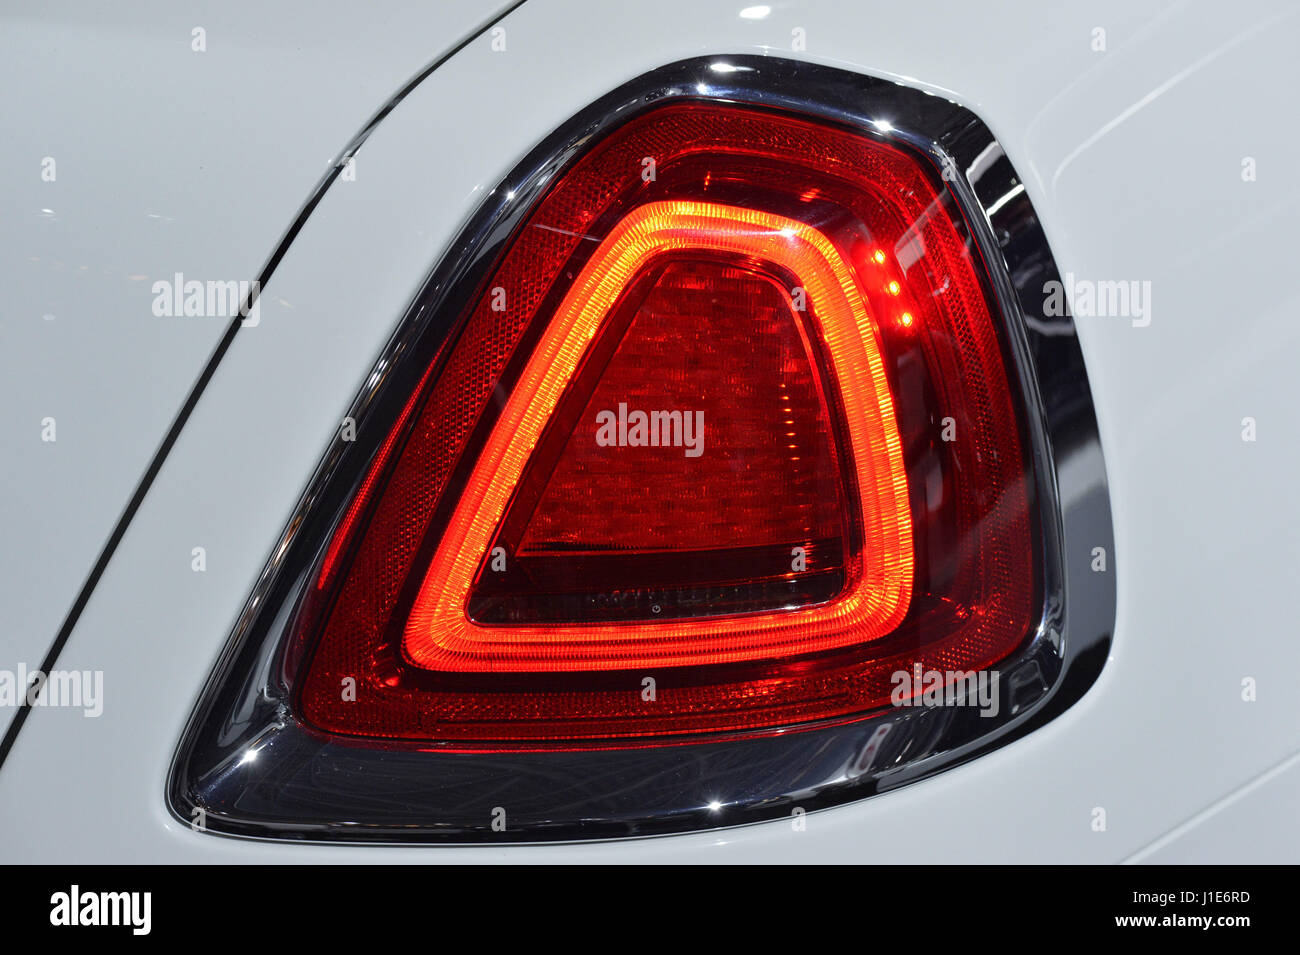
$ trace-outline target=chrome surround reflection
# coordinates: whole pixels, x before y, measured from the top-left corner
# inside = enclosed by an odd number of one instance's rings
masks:
[[[852,801],[924,778],[1006,744],[1051,720],[1085,694],[1105,664],[1115,615],[1115,570],[1110,506],[1091,396],[1072,320],[1045,315],[1043,288],[1059,275],[1024,186],[986,126],[965,109],[938,96],[888,81],[783,59],[721,55],[682,62],[641,77],[595,102],[546,140],[494,191],[431,274],[352,405],[359,440],[330,447],[249,599],[188,724],[170,772],[166,798],[173,815],[189,826],[202,808],[205,830],[226,835],[306,841],[452,842],[527,842],[637,836],[753,823]],[[296,721],[280,671],[283,634],[302,587],[383,434],[506,240],[551,179],[603,132],[667,98],[720,100],[767,106],[843,123],[908,145],[944,170],[990,273],[1027,409],[1040,514],[1045,587],[1040,626],[1021,651],[998,666],[999,717],[983,718],[973,706],[902,709],[864,721],[762,737],[651,748],[565,752],[452,754],[429,745],[376,749],[319,735]],[[492,809],[507,807],[507,831],[492,832]],[[1095,547],[1106,549],[1108,572],[1090,571]]]

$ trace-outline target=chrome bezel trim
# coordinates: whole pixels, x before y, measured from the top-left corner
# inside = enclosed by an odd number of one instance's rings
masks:
[[[432,272],[351,406],[360,439],[329,448],[257,583],[189,721],[170,771],[166,802],[176,818],[189,825],[200,808],[206,831],[249,838],[365,842],[533,842],[639,836],[741,825],[841,804],[914,782],[1007,744],[1049,721],[1079,699],[1094,682],[1106,660],[1116,609],[1112,522],[1104,466],[1086,373],[1072,320],[1045,314],[1043,290],[1060,277],[1024,185],[987,127],[965,107],[903,84],[791,60],[748,56],[712,56],[681,62],[642,76],[595,102],[541,143],[488,198]],[[1021,650],[999,666],[1000,717],[983,719],[970,707],[906,709],[853,723],[768,736],[652,748],[526,753],[445,753],[433,746],[378,749],[317,734],[296,720],[278,666],[284,631],[307,575],[401,402],[442,343],[508,237],[554,177],[606,131],[668,98],[718,100],[780,109],[840,123],[905,144],[943,170],[991,276],[1026,406],[1039,508],[1045,585],[1040,627]],[[1090,569],[1096,546],[1108,554],[1107,573]],[[492,810],[507,806],[506,831],[492,830]]]

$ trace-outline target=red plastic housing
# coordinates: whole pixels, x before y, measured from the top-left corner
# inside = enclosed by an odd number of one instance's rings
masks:
[[[889,703],[897,672],[987,669],[1022,644],[1035,620],[1038,577],[1022,420],[981,264],[954,200],[926,158],[879,137],[769,110],[681,101],[643,113],[594,145],[555,181],[515,233],[381,449],[327,548],[313,593],[295,622],[306,654],[293,676],[300,716],[324,733],[476,749],[637,745],[864,718]]]

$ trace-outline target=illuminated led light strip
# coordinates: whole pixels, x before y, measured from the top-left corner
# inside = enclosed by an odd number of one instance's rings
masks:
[[[874,327],[850,269],[826,235],[805,223],[769,213],[706,202],[666,201],[639,206],[620,221],[600,245],[556,311],[528,361],[476,463],[419,590],[405,628],[402,648],[410,662],[426,669],[462,672],[580,671],[696,665],[774,658],[833,649],[876,639],[891,632],[906,614],[911,597],[913,557],[907,484],[898,429]],[[624,289],[650,259],[667,251],[704,250],[752,256],[785,268],[803,283],[831,358],[845,408],[860,501],[864,545],[863,566],[837,599],[811,608],[686,620],[532,626],[481,625],[468,619],[465,608],[477,572],[529,458],[590,343]]]

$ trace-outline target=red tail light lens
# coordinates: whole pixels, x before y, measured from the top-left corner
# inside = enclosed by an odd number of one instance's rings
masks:
[[[938,172],[908,148],[847,129],[750,107],[682,102],[649,111],[604,138],[554,182],[507,245],[478,297],[385,444],[327,550],[316,589],[297,619],[306,653],[297,675],[297,702],[305,721],[330,734],[429,741],[461,748],[600,745],[623,740],[776,730],[813,722],[862,718],[889,701],[895,672],[975,670],[991,666],[1022,643],[1033,621],[1037,579],[1020,423],[980,261]],[[338,691],[345,678],[356,680],[355,700]]]
[[[809,605],[829,600],[843,589],[852,521],[846,460],[835,454],[834,394],[827,394],[814,342],[789,296],[788,285],[744,262],[707,257],[702,251],[647,267],[609,315],[609,325],[555,416],[556,424],[535,453],[494,543],[516,557],[501,573],[481,568],[468,609],[476,622],[533,624],[672,619]],[[803,548],[805,570],[791,572],[793,548]],[[884,460],[886,473],[902,459]]]
[[[869,641],[892,631],[907,609],[911,586],[910,522],[900,442],[873,327],[849,269],[820,231],[792,219],[705,202],[669,201],[640,206],[620,220],[579,274],[531,353],[462,494],[410,613],[403,644],[414,665],[441,671],[577,671],[711,664],[787,656]],[[764,613],[691,614],[693,619],[492,625],[467,615],[474,577],[492,576],[489,546],[524,472],[563,395],[574,396],[572,377],[636,277],[661,254],[720,253],[771,262],[802,279],[843,397],[851,444],[843,454],[856,462],[854,514],[860,515],[864,552],[833,558],[848,580],[841,594],[810,606],[783,606]],[[793,406],[780,404],[786,387],[783,368],[744,383],[770,396],[764,421],[725,399],[739,384],[725,365],[708,370],[685,367],[683,386],[700,394],[700,401],[683,409],[635,412],[630,428],[626,400],[578,422],[563,438],[580,449],[555,467],[561,479],[596,446],[607,472],[596,493],[623,497],[631,508],[619,507],[630,522],[663,522],[655,513],[669,512],[670,520],[653,555],[700,550],[699,525],[685,519],[694,510],[701,519],[716,502],[725,525],[708,531],[713,547],[701,579],[679,581],[676,593],[712,584],[732,548],[766,547],[766,578],[795,577],[790,545],[807,544],[807,527],[767,536],[760,521],[744,526],[771,501],[777,511],[785,477],[800,474],[799,431],[823,423],[794,420]],[[652,442],[698,458],[699,468],[657,462],[651,473],[635,450]],[[708,421],[721,417],[724,432],[739,431],[740,442],[704,447]],[[633,562],[613,592],[654,592]],[[599,500],[566,509],[576,531],[592,516],[600,523]],[[712,302],[707,310],[753,323],[753,313],[735,310],[742,302]],[[645,379],[643,368],[597,391],[607,394],[630,376],[659,393],[671,380]],[[767,469],[752,466],[751,450],[776,450]],[[675,315],[675,326],[701,322],[707,333],[708,315]],[[586,541],[587,549],[617,550],[617,538]],[[816,506],[817,495],[810,489],[795,500],[797,510]],[[628,476],[647,485],[636,498],[629,497]],[[811,364],[806,354],[791,364],[807,377]],[[795,324],[793,308],[777,300],[787,325]],[[585,581],[575,575],[560,588],[585,590]],[[640,329],[635,321],[625,344],[637,347]],[[664,594],[673,617],[680,599]],[[503,546],[498,552],[504,570],[511,551]],[[558,515],[543,510],[540,517],[554,523]],[[845,497],[832,488],[831,506]]]

